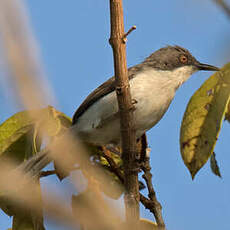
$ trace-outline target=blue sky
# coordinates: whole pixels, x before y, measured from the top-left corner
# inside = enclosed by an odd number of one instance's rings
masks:
[[[56,107],[60,110],[71,116],[87,95],[96,87],[113,74],[113,66],[112,51],[108,41],[110,34],[109,1],[97,0],[90,0],[78,1],[74,0],[62,1],[51,0],[47,1],[30,0],[26,1],[34,33],[39,45],[47,78],[57,99]],[[229,195],[230,187],[229,147],[230,125],[225,121],[215,150],[223,178],[219,179],[212,174],[208,164],[201,170],[193,182],[182,161],[179,148],[179,134],[181,121],[189,99],[211,73],[207,72],[201,72],[193,75],[178,91],[174,100],[165,116],[155,127],[148,132],[149,144],[152,150],[151,155],[151,161],[154,185],[159,199],[163,207],[163,213],[168,230],[198,230],[205,229],[214,230],[218,229],[225,230],[230,230],[230,199]],[[128,37],[127,50],[127,60],[129,66],[139,63],[148,55],[163,46],[177,44],[189,49],[199,61],[215,65],[220,67],[229,61],[230,19],[210,0],[184,0],[140,1],[124,1],[125,27],[127,31],[134,24],[138,28]],[[0,91],[1,122],[22,108],[9,96],[12,89],[8,88]],[[66,201],[69,202],[72,191],[71,185],[66,179],[61,183],[53,177],[42,181],[44,190],[50,184],[58,191],[65,196]],[[0,229],[4,230],[11,226],[11,220],[0,211]],[[55,225],[52,221],[46,221],[49,230],[65,230],[65,227]],[[152,219],[148,211],[141,207],[141,217]]]

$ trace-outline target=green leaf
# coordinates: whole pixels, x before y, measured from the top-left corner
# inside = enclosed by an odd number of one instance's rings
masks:
[[[10,136],[6,139],[1,141],[0,152],[0,158],[1,162],[4,162],[5,158],[9,158],[14,160],[14,161],[19,163],[23,161],[27,152],[28,148],[28,134],[33,130],[33,126],[32,125],[28,125],[26,126],[21,128],[17,130]],[[1,129],[0,131],[1,133]]]
[[[17,161],[19,163],[28,157],[27,152],[32,150],[35,153],[39,151],[42,141],[37,134],[42,130],[44,135],[51,137],[58,135],[65,129],[71,125],[71,119],[64,114],[58,111],[52,107],[49,106],[43,109],[30,111],[24,111],[17,113],[8,119],[0,125],[0,153],[1,159],[6,156]],[[31,143],[33,143],[33,147],[31,150]]]
[[[208,79],[195,93],[191,98],[187,106],[183,119],[181,127],[180,138],[180,144],[181,154],[185,164],[189,170],[193,179],[199,170],[207,161],[212,154],[215,146],[226,110],[229,102],[230,90],[230,63],[223,67],[221,71],[217,72]]]
[[[18,164],[40,151],[41,146],[43,137],[53,137],[60,134],[62,132],[71,124],[71,119],[64,114],[58,111],[52,107],[50,106],[43,109],[28,111],[24,111],[17,113],[8,119],[0,125],[0,164],[4,164],[7,159],[14,160]],[[11,203],[4,195],[5,194],[0,194],[0,206],[7,215],[13,215],[14,208]]]
[[[17,113],[0,125],[0,156],[2,157],[6,156],[12,158],[17,161],[20,162],[24,160],[24,158],[26,150],[27,139],[27,135],[33,128],[33,121],[27,111],[25,111]]]

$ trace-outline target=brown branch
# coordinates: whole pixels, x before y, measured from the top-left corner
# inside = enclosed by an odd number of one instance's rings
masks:
[[[41,171],[39,175],[40,178],[45,177],[56,174],[58,172],[55,170],[49,170],[45,171]]]
[[[41,171],[39,175],[40,178],[52,175],[57,174],[57,170],[48,170],[46,171]],[[81,168],[79,167],[74,167],[71,169],[69,170],[72,171],[78,170]]]
[[[230,17],[230,6],[228,6],[226,2],[223,0],[214,0],[214,3],[215,1],[217,5],[218,5],[224,10],[228,17]]]
[[[151,210],[149,211],[153,212],[154,215],[159,229],[165,229],[165,226],[162,214],[162,208],[160,203],[158,202],[155,191],[153,187],[152,180],[152,175],[150,171],[151,169],[149,161],[149,157],[146,157],[146,160],[142,163],[142,167],[141,167],[144,173],[143,176],[142,176],[145,181],[146,182],[149,194],[148,195],[149,198],[152,203]]]
[[[160,203],[158,202],[155,191],[153,187],[152,181],[152,177],[150,163],[150,153],[149,155],[150,150],[148,147],[147,142],[147,138],[145,133],[141,138],[141,143],[142,143],[141,147],[142,147],[141,151],[141,155],[140,159],[141,161],[141,169],[142,169],[144,173],[142,176],[145,181],[147,185],[148,191],[149,192],[148,196],[150,200],[147,200],[142,197],[140,199],[145,203],[145,207],[149,207],[148,208],[154,215],[159,229],[164,230],[165,230],[165,225],[162,214],[162,208]]]
[[[152,185],[151,184],[151,177],[150,180],[146,181],[146,183],[150,192],[149,193],[149,199],[143,195],[144,194],[139,193],[140,198],[140,202],[144,205],[144,207],[150,211],[154,216],[158,225],[158,229],[161,230],[165,230],[165,225],[162,217],[161,210],[161,206],[156,197],[155,192]],[[105,149],[107,148],[103,148],[103,155],[109,164],[110,166],[111,171],[119,178],[122,184],[124,184],[124,176],[121,172],[120,167],[118,167],[116,163],[112,158],[108,150]]]
[[[111,35],[109,41],[113,49],[114,63],[116,86],[116,90],[120,116],[121,137],[122,143],[122,156],[124,167],[124,185],[126,190],[125,195],[125,202],[126,218],[128,222],[137,222],[139,219],[139,199],[138,176],[138,169],[136,159],[137,148],[136,147],[136,133],[134,129],[133,112],[133,107],[130,92],[130,88],[129,84],[127,67],[126,56],[126,46],[123,40],[125,34],[124,31],[123,13],[122,0],[110,0],[110,7]],[[136,227],[134,224],[134,228]]]
[[[106,159],[110,166],[111,171],[118,177],[122,184],[124,184],[124,177],[122,173],[121,172],[120,167],[118,167],[116,163],[112,158],[110,153],[107,149],[103,147],[103,149],[102,153],[104,158]]]

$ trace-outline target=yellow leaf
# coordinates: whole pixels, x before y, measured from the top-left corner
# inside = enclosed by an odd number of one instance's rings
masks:
[[[190,100],[187,106],[183,119],[181,127],[180,136],[180,144],[181,154],[184,162],[191,174],[193,179],[199,170],[207,161],[213,152],[225,114],[229,100],[230,92],[230,63],[229,63],[223,67],[221,71],[217,72],[208,79],[195,93]]]

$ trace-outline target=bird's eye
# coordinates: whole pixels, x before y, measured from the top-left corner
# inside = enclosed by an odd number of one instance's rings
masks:
[[[180,58],[180,62],[184,64],[186,64],[188,62],[188,58],[184,55],[181,55]]]

